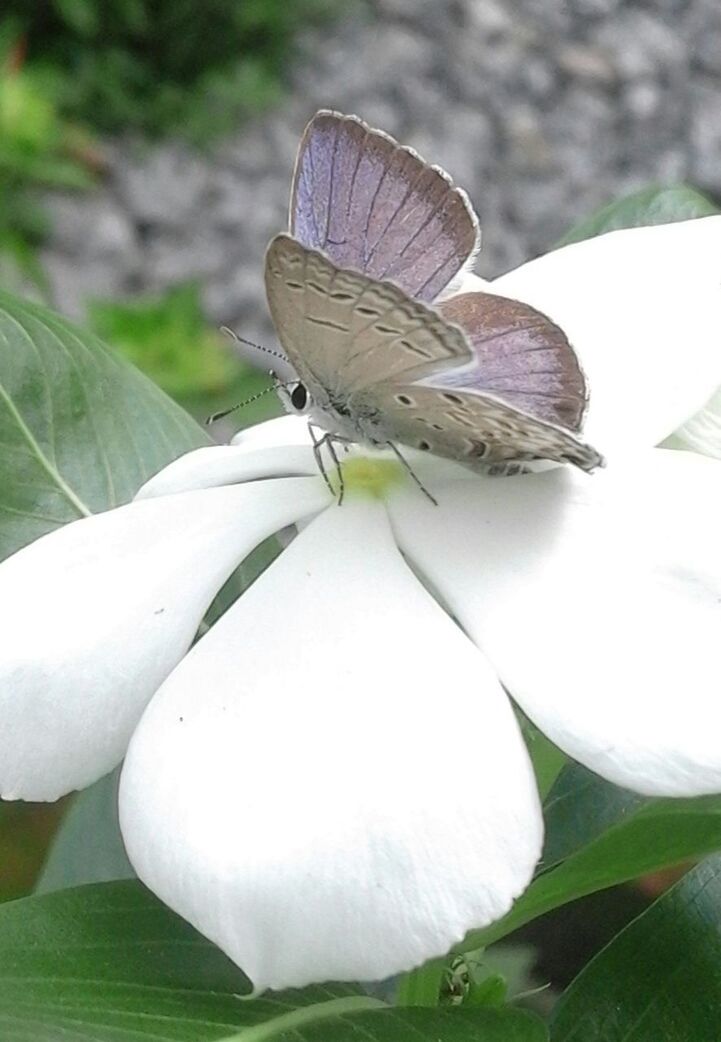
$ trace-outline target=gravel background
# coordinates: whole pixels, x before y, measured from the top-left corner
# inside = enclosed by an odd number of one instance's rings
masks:
[[[354,112],[417,148],[427,159],[441,164],[468,190],[481,217],[484,238],[478,273],[495,275],[550,247],[573,222],[609,199],[649,183],[685,180],[721,198],[721,4],[714,0],[394,0],[359,0],[348,17],[302,40],[303,56],[291,72],[292,86],[285,104],[202,156],[175,142],[149,148],[128,142],[108,144],[108,178],[93,196],[56,195],[49,201],[55,229],[43,257],[56,307],[80,317],[87,299],[162,289],[190,277],[201,280],[208,319],[233,326],[250,339],[270,336],[261,279],[263,249],[272,235],[285,226],[290,174],[297,141],[308,118],[321,106]]]

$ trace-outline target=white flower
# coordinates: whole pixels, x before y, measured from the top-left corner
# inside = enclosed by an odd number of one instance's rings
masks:
[[[355,454],[345,465],[347,497],[339,509],[319,478],[302,422],[291,417],[247,431],[233,445],[190,452],[149,481],[135,503],[78,521],[24,549],[0,566],[0,788],[4,796],[47,800],[99,778],[127,754],[121,782],[121,821],[128,852],[142,880],[238,962],[259,990],[330,978],[373,979],[412,967],[501,915],[528,883],[541,849],[542,818],[529,760],[505,688],[539,727],[572,756],[619,784],[650,794],[687,795],[721,790],[718,624],[721,613],[721,470],[715,461],[691,453],[649,449],[698,410],[721,380],[721,216],[676,225],[614,233],[552,253],[500,279],[491,287],[540,308],[564,328],[581,357],[592,392],[586,435],[608,458],[608,468],[591,476],[564,467],[512,478],[482,478],[445,461],[413,456],[414,468],[440,504],[434,508],[394,462]],[[188,653],[201,618],[227,575],[264,538],[293,523],[301,526],[298,538]]]

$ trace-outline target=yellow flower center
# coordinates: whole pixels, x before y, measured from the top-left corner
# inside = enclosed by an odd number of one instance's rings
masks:
[[[395,460],[380,459],[358,456],[342,461],[340,466],[344,495],[357,494],[365,495],[377,499],[383,499],[391,488],[406,479],[407,475],[401,464]],[[329,479],[335,491],[339,492],[339,476],[337,472],[329,472]]]

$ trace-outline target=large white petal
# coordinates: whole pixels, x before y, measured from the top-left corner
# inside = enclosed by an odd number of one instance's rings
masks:
[[[401,545],[438,589],[469,634],[497,668],[502,681],[535,723],[569,754],[616,783],[648,794],[691,795],[721,791],[721,666],[718,659],[721,630],[721,464],[691,453],[651,450],[635,460],[590,477],[562,468],[540,474],[458,483],[438,491],[439,509],[428,508],[418,497],[397,497],[393,510]]]
[[[172,673],[146,711],[129,747],[120,786],[121,823],[129,857],[146,884],[228,953],[262,991],[327,979],[378,979],[443,953],[469,929],[500,917],[529,880],[540,849],[541,823],[534,779],[510,704],[484,658],[419,584],[397,553],[382,504],[352,499],[316,518]]]
[[[320,479],[289,479],[182,494],[128,505],[69,524],[26,547],[0,565],[0,791],[4,797],[47,801],[95,780],[117,764],[146,702],[186,651],[209,604],[228,575],[257,543],[280,528],[322,508],[329,499]]]
[[[465,271],[461,282],[452,295],[474,292],[493,292],[493,286],[491,281],[482,278],[473,272],[469,271]]]
[[[606,455],[657,444],[698,411],[721,382],[721,352],[718,332],[721,327],[721,215],[667,225],[616,231],[551,252],[493,281],[493,291],[523,300],[548,314],[564,329],[576,350],[588,377],[591,397],[584,435]]]
[[[241,444],[209,446],[191,451],[176,459],[153,476],[137,491],[136,500],[145,499],[186,491],[278,477],[300,476],[318,474],[318,468],[311,446],[257,446],[253,444]]]
[[[262,422],[243,429],[236,433],[231,440],[231,444],[253,445],[255,448],[298,445],[309,446],[312,442],[309,432],[307,419],[297,414],[291,414]]]

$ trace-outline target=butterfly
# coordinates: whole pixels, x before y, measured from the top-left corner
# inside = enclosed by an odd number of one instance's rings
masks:
[[[545,315],[524,303],[480,291],[449,296],[473,258],[480,242],[479,223],[465,193],[440,168],[427,164],[417,153],[353,116],[322,110],[311,119],[300,142],[293,176],[289,234],[276,235],[266,250],[265,283],[270,312],[292,376],[284,400],[288,410],[305,415],[332,438],[378,446],[402,444],[483,470],[495,465],[543,459],[572,463],[588,472],[604,462],[599,453],[578,437],[589,396],[578,359],[562,330]]]

